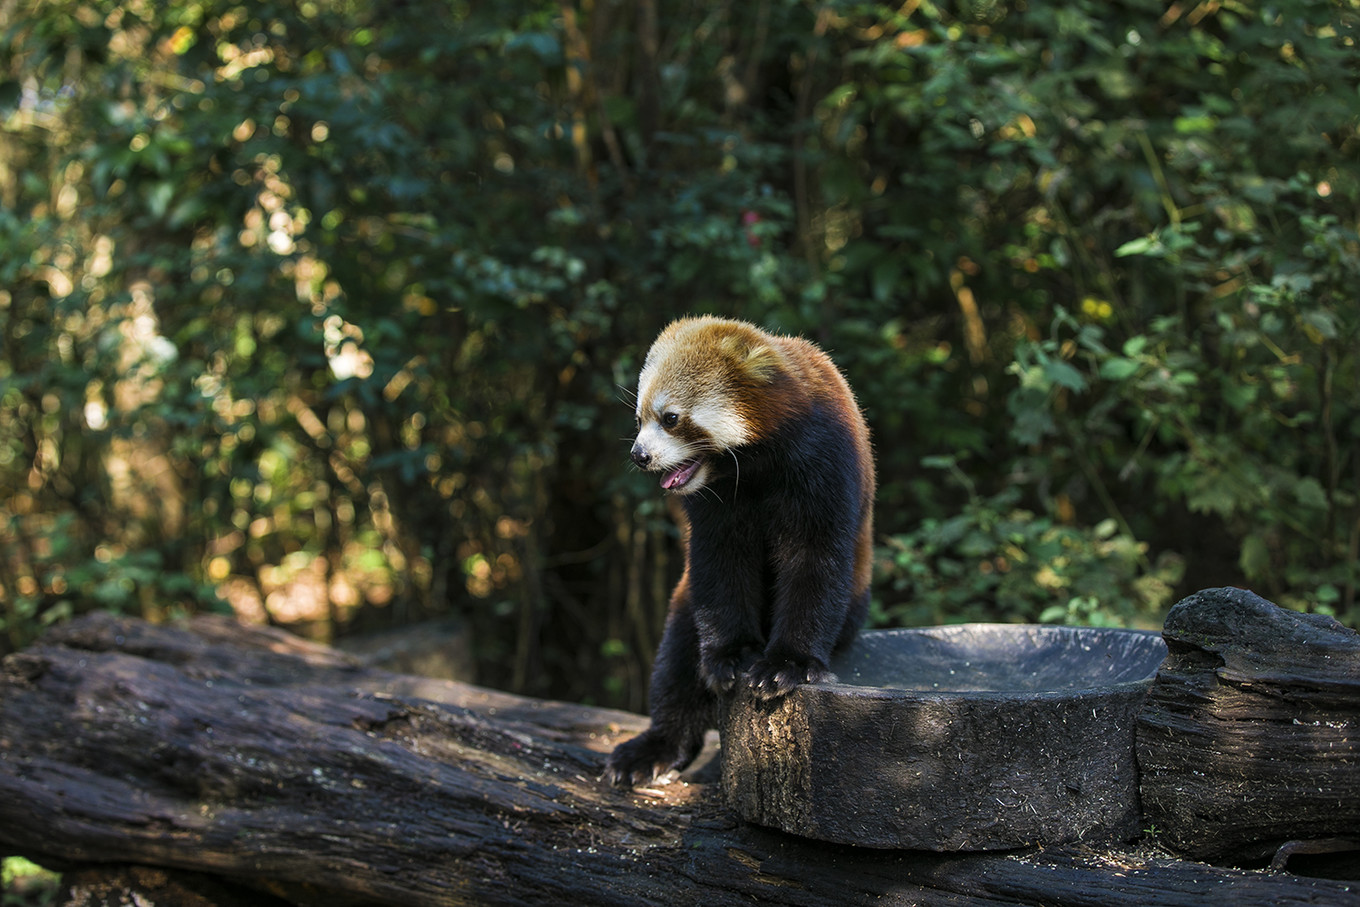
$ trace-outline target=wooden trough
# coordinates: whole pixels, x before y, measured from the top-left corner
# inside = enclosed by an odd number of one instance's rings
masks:
[[[802,686],[775,703],[746,694],[736,697],[723,724],[723,783],[729,804],[747,820],[813,838],[863,846],[936,850],[1001,850],[1043,844],[1124,842],[1141,835],[1134,736],[1137,717],[1167,649],[1159,634],[1144,631],[1025,625],[970,624],[926,629],[865,632],[833,666],[839,681]]]

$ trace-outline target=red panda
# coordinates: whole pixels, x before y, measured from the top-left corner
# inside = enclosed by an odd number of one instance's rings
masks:
[[[612,784],[636,786],[684,769],[699,752],[705,730],[714,723],[718,697],[745,683],[762,698],[781,697],[800,684],[830,679],[831,652],[851,642],[868,612],[875,477],[868,428],[847,382],[826,354],[806,339],[771,335],[747,323],[708,316],[680,319],[663,330],[648,352],[639,376],[636,407],[638,431],[630,455],[636,466],[658,475],[662,489],[680,495],[688,527],[684,570],[674,592],[651,679],[649,729],[617,747],[607,760],[605,778]]]

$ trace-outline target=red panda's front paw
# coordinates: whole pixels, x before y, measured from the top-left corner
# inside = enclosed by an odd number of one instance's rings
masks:
[[[665,734],[653,727],[616,747],[607,760],[602,779],[614,786],[633,787],[655,782],[666,782],[672,772],[679,772],[689,765],[698,754],[703,744],[702,734]]]
[[[818,660],[793,657],[782,658],[765,656],[758,659],[746,672],[746,677],[754,694],[765,699],[774,699],[784,696],[800,684],[835,680],[832,672]]]
[[[749,650],[742,648],[706,655],[701,660],[700,672],[705,683],[712,692],[722,694],[733,692],[745,665],[751,662],[752,656]]]

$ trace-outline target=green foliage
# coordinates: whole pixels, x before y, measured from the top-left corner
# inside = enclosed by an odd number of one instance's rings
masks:
[[[1188,333],[1178,318],[1155,318],[1144,332],[1127,337],[1116,351],[1105,346],[1103,328],[1079,324],[1060,312],[1064,340],[1029,344],[1022,356],[1070,356],[1064,364],[1078,380],[1062,390],[1085,394],[1088,402],[1076,413],[1054,411],[1061,392],[1035,398],[1022,382],[1010,401],[1028,415],[1016,424],[1042,424],[1029,444],[1050,437],[1102,456],[1103,462],[1088,470],[1149,489],[1159,508],[1145,509],[1134,518],[1151,534],[1150,519],[1180,509],[1213,517],[1235,543],[1237,564],[1247,582],[1293,604],[1332,611],[1344,588],[1353,602],[1357,502],[1354,482],[1347,482],[1342,469],[1354,470],[1360,402],[1355,348],[1360,322],[1350,289],[1358,276],[1354,256],[1335,256],[1333,265],[1298,270],[1286,265],[1267,283],[1244,279],[1241,290],[1214,296],[1201,312],[1202,328]],[[1323,228],[1314,230],[1313,249],[1355,242],[1354,232]]]
[[[9,645],[23,645],[42,624],[94,606],[140,610],[152,617],[214,605],[218,593],[247,615],[292,623],[411,619],[456,608],[474,628],[487,682],[545,690],[567,676],[584,678],[572,695],[590,695],[597,637],[622,634],[623,602],[597,628],[581,618],[582,589],[623,589],[672,562],[660,506],[640,509],[637,527],[656,552],[637,564],[610,562],[616,524],[633,516],[642,481],[624,471],[629,414],[619,391],[635,378],[638,348],[671,317],[696,306],[731,311],[742,297],[780,302],[805,270],[775,248],[791,207],[763,178],[784,152],[714,106],[722,46],[688,38],[673,47],[687,84],[655,84],[620,93],[585,65],[581,43],[596,34],[600,57],[629,53],[631,22],[586,33],[553,3],[500,4],[492,13],[417,1],[393,17],[384,6],[322,3],[254,7],[204,1],[162,10],[97,3],[69,12],[34,3],[11,24],[3,62],[12,80],[5,135],[28,176],[5,184],[2,329],[7,347],[0,396],[4,477],[0,562]],[[663,606],[665,583],[645,578],[653,615]],[[548,583],[539,574],[549,562],[564,564]]]
[[[1191,545],[1189,583],[1246,583],[1291,604],[1337,611],[1355,620],[1360,369],[1356,359],[1356,217],[1360,199],[1356,36],[1360,11],[1348,3],[1290,3],[1263,9],[1231,5],[1190,15],[1181,7],[1079,3],[1023,9],[992,5],[951,10],[923,3],[909,18],[865,4],[843,34],[874,34],[869,44],[847,43],[850,77],[825,102],[827,131],[845,139],[834,191],[856,200],[844,270],[860,264],[866,294],[876,293],[884,270],[901,272],[892,284],[928,317],[952,295],[959,309],[954,335],[970,356],[944,363],[958,373],[957,398],[988,425],[987,464],[971,461],[974,482],[1003,490],[1007,510],[1017,489],[1049,519],[1116,526],[1120,536],[1150,540],[1158,547]],[[919,541],[959,516],[945,513],[907,537]],[[963,510],[985,523],[973,495]]]
[[[986,498],[979,496],[963,468],[952,457],[928,458],[923,467],[947,470],[954,482],[968,490],[968,500],[957,513],[944,519],[928,517],[913,531],[889,538],[880,570],[882,584],[890,588],[897,603],[880,609],[878,619],[910,626],[967,621],[1047,622],[1110,626],[1159,626],[1184,568],[1178,556],[1163,552],[1155,565],[1148,562],[1147,545],[1120,531],[1114,519],[1107,519],[1090,528],[1067,526],[1019,506],[1020,488],[1012,487]]]
[[[0,903],[5,907],[39,907],[54,903],[62,892],[60,875],[45,869],[22,857],[10,856],[0,861]]]
[[[97,606],[160,617],[224,605],[250,617],[341,632],[454,611],[468,622],[484,683],[637,707],[678,564],[674,532],[652,482],[626,469],[627,397],[645,347],[666,320],[692,310],[735,315],[821,341],[845,368],[872,422],[879,466],[880,618],[902,622],[985,619],[1156,623],[1158,609],[1188,587],[1235,582],[1355,621],[1360,521],[1360,365],[1357,360],[1359,62],[1355,3],[1290,0],[1267,7],[1145,4],[697,4],[645,16],[617,4],[370,2],[122,4],[104,0],[74,4],[20,2],[4,26],[0,70],[0,647],[23,646],[46,624]]]

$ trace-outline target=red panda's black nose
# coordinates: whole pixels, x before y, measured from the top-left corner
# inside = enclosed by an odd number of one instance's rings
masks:
[[[639,445],[635,444],[632,448],[630,452],[631,457],[637,466],[641,468],[646,468],[649,464],[652,458],[651,454]]]

